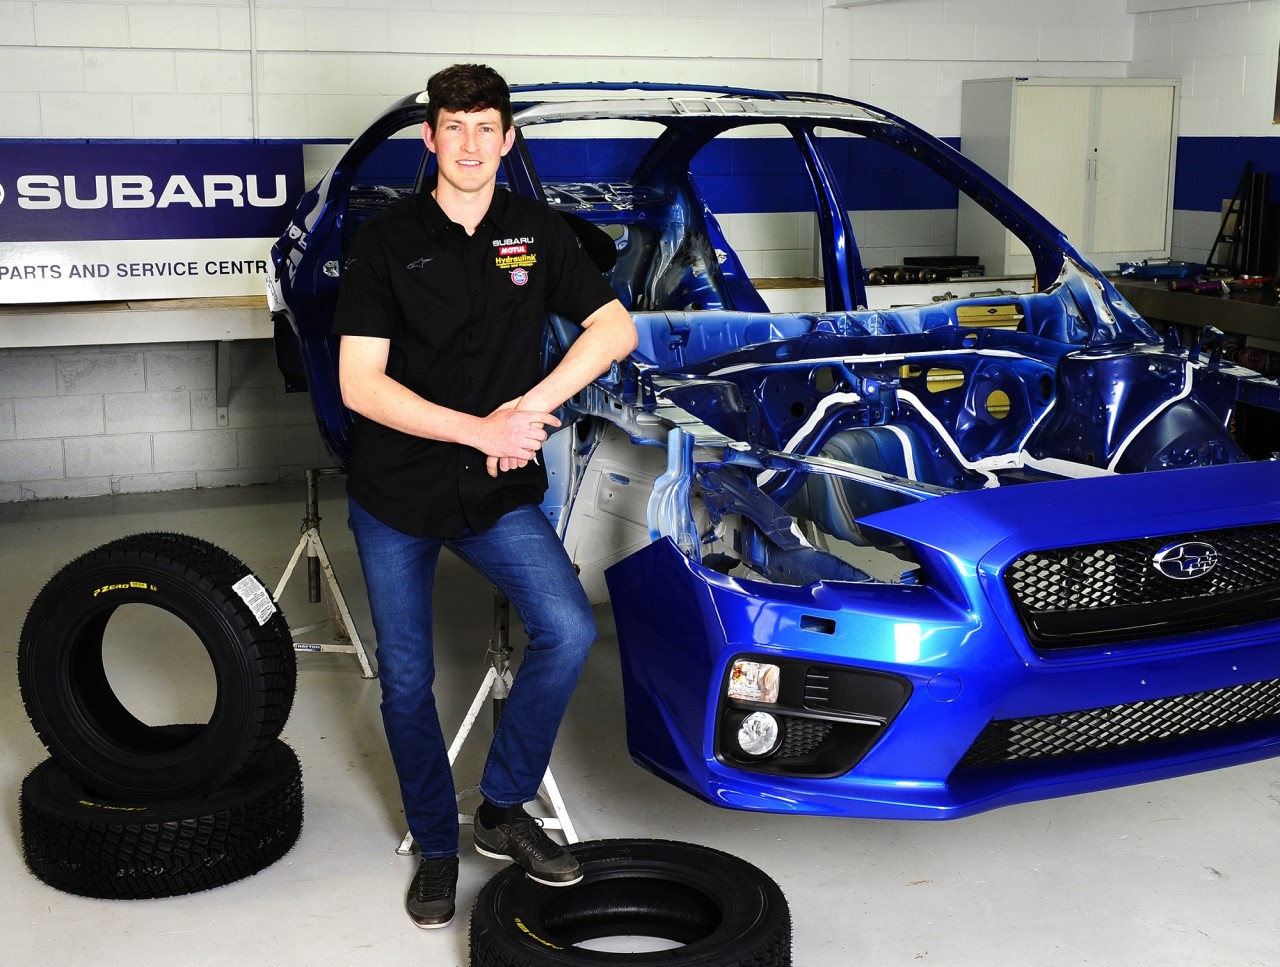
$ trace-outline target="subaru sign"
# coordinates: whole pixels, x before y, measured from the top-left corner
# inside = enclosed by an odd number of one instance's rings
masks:
[[[302,190],[302,154],[300,145],[236,143],[166,143],[0,142],[0,301],[8,304],[251,295],[262,292],[272,242],[285,226]]]

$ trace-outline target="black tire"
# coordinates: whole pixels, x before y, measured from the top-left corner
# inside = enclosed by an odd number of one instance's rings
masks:
[[[38,594],[25,620],[19,644],[18,680],[28,717],[54,758],[96,795],[126,800],[191,798],[229,783],[280,735],[291,708],[296,686],[296,659],[288,625],[268,592],[245,564],[212,543],[184,535],[151,532],[118,539],[70,561]],[[170,612],[187,625],[205,647],[216,677],[217,694],[208,723],[198,730],[174,730],[142,723],[125,707],[110,686],[103,662],[103,633],[117,608],[138,602]]]
[[[624,839],[577,843],[569,848],[583,866],[583,881],[572,887],[549,888],[531,881],[517,866],[510,866],[482,888],[472,911],[470,941],[472,967],[597,967],[601,965],[663,965],[669,967],[784,967],[791,963],[791,928],[789,906],[775,882],[752,864],[728,854],[699,845],[656,840]],[[652,952],[612,953],[573,946],[586,941],[629,936],[659,937],[684,946]]]
[[[102,899],[141,899],[180,895],[210,889],[257,873],[285,855],[298,839],[302,823],[303,801],[300,766],[294,751],[277,739],[237,780],[199,799],[142,802],[99,799],[51,758],[39,765],[23,780],[20,796],[21,842],[27,866],[40,880],[64,892]]]

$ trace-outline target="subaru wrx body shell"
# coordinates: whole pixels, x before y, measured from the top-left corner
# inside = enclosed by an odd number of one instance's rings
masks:
[[[1221,332],[1156,333],[1047,220],[944,142],[871,105],[822,95],[715,88],[597,84],[514,88],[519,138],[504,163],[503,184],[607,232],[613,244],[609,280],[637,323],[640,347],[565,406],[564,426],[545,446],[551,485],[544,503],[595,600],[609,599],[617,626],[629,750],[639,764],[705,800],[736,809],[939,820],[1015,803],[1227,766],[1280,753],[1280,465],[1234,432],[1244,414],[1280,411],[1280,385],[1223,359]],[[281,366],[292,385],[309,387],[322,433],[338,461],[346,460],[350,423],[336,386],[336,344],[329,332],[345,242],[362,217],[421,185],[431,160],[401,142],[413,169],[368,184],[369,159],[425,116],[422,97],[410,94],[373,123],[304,199],[276,249],[270,288]],[[1029,291],[944,296],[908,306],[872,308],[846,194],[849,184],[891,175],[897,155],[977,202],[1029,248],[1037,270]],[[772,312],[707,200],[706,148],[729,134],[735,159],[750,156],[752,126],[766,126],[792,145],[816,229],[824,308]],[[642,123],[659,131],[618,171],[620,148],[600,142],[575,155],[548,153],[542,127],[578,121]],[[548,367],[576,336],[571,322],[548,319]]]

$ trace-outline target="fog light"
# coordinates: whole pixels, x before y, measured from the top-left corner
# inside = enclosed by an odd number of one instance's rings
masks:
[[[778,665],[744,660],[735,660],[731,669],[727,690],[727,696],[732,699],[773,704],[778,701],[780,681],[780,669]]]
[[[762,757],[774,752],[780,742],[780,725],[775,716],[767,712],[755,711],[746,716],[741,723],[737,732],[737,742],[742,752],[750,757]]]

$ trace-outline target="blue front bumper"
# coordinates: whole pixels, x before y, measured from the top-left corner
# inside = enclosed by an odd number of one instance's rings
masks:
[[[1059,482],[951,495],[869,517],[862,522],[904,541],[921,565],[921,584],[825,583],[796,587],[725,577],[687,558],[664,538],[607,571],[621,648],[629,748],[641,765],[714,804],[741,809],[902,819],[955,818],[1003,805],[1118,786],[1226,766],[1280,754],[1280,713],[1267,705],[1280,690],[1280,621],[1253,621],[1225,628],[1049,651],[1032,646],[1004,587],[1004,569],[1027,550],[1199,531],[1269,525],[1280,521],[1280,465],[1264,463]],[[782,661],[787,669],[822,668],[890,676],[904,685],[905,701],[844,772],[819,775],[734,758],[724,746],[725,682],[734,658]],[[992,722],[1064,733],[1069,741],[1024,759],[983,760],[971,751]],[[1220,708],[1231,701],[1248,707],[1238,713]]]

